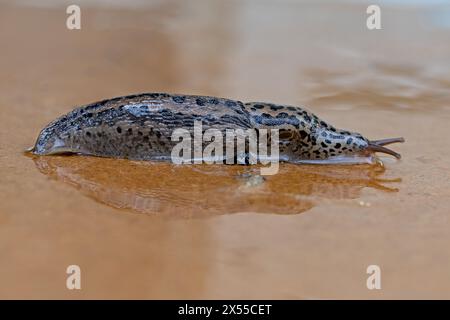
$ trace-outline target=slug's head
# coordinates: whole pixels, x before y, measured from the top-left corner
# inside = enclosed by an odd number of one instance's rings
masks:
[[[315,140],[316,147],[313,151],[312,157],[313,158],[327,162],[346,163],[350,163],[371,162],[373,158],[374,153],[378,152],[388,154],[400,159],[402,157],[397,152],[383,146],[393,143],[400,142],[404,142],[404,138],[395,138],[379,140],[369,140],[358,133],[341,130],[337,130],[331,126],[327,128],[321,128],[316,132],[314,142]]]

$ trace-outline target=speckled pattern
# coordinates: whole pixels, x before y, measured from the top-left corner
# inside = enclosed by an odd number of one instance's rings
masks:
[[[171,136],[174,129],[185,128],[193,133],[194,121],[201,121],[203,131],[212,128],[218,129],[225,133],[226,129],[279,129],[280,147],[280,159],[293,162],[304,160],[321,161],[340,156],[368,155],[369,151],[370,141],[358,133],[336,129],[310,112],[298,107],[259,102],[244,103],[222,98],[188,95],[175,95],[163,93],[145,93],[108,99],[77,108],[52,122],[41,131],[33,151],[37,154],[78,153],[90,155],[133,159],[137,160],[166,159],[170,158],[171,150],[178,141],[171,141]]]
[[[251,115],[251,123],[256,128],[275,128],[279,129],[280,147],[280,156],[292,161],[301,160],[322,160],[339,155],[347,154],[350,155],[363,151],[368,145],[368,140],[358,133],[351,132],[337,129],[319,118],[312,113],[299,107],[273,104],[260,102],[251,102],[244,105]]]

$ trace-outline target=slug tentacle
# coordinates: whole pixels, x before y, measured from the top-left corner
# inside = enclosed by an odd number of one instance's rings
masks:
[[[368,150],[372,152],[379,152],[389,154],[399,159],[401,158],[401,155],[392,150],[382,146],[383,145],[378,144],[374,144],[369,142],[367,149]]]
[[[44,155],[70,153],[141,160],[153,160],[170,159],[172,150],[178,142],[171,139],[173,131],[180,128],[187,129],[192,135],[195,122],[201,122],[203,131],[212,128],[217,129],[225,134],[225,130],[248,129],[278,129],[280,139],[279,148],[279,157],[281,161],[315,163],[366,163],[371,161],[375,152],[386,153],[399,159],[401,155],[383,146],[404,141],[403,137],[378,140],[370,140],[355,132],[338,129],[322,120],[312,113],[300,107],[260,102],[243,103],[239,101],[215,97],[158,93],[143,93],[108,99],[77,108],[47,125],[40,133],[34,147],[29,150],[35,154]]]
[[[402,137],[397,137],[399,138],[390,138],[378,140],[370,140],[369,143],[373,145],[377,145],[382,146],[394,143],[404,143],[405,141],[406,140]]]

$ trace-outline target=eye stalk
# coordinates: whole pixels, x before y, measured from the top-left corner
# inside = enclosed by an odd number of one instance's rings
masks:
[[[368,145],[366,150],[373,152],[379,152],[391,155],[398,159],[402,158],[400,154],[388,148],[384,147],[386,145],[394,143],[401,143],[405,142],[405,140],[402,136],[398,138],[391,138],[379,140],[369,140]]]

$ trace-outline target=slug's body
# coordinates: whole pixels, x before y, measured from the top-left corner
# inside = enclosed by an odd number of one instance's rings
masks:
[[[355,163],[368,162],[374,152],[384,152],[400,158],[399,154],[382,146],[394,142],[403,142],[402,138],[371,141],[356,133],[337,129],[323,121],[313,114],[298,107],[255,102],[247,103],[221,98],[186,95],[173,95],[162,93],[148,93],[115,98],[94,103],[78,108],[55,120],[42,130],[32,151],[39,155],[66,153],[78,153],[99,156],[125,158],[137,160],[170,159],[172,149],[178,142],[171,139],[173,130],[183,128],[193,131],[195,121],[201,121],[203,131],[214,127],[224,133],[228,129],[279,129],[280,148],[279,153],[281,161],[313,163]]]

